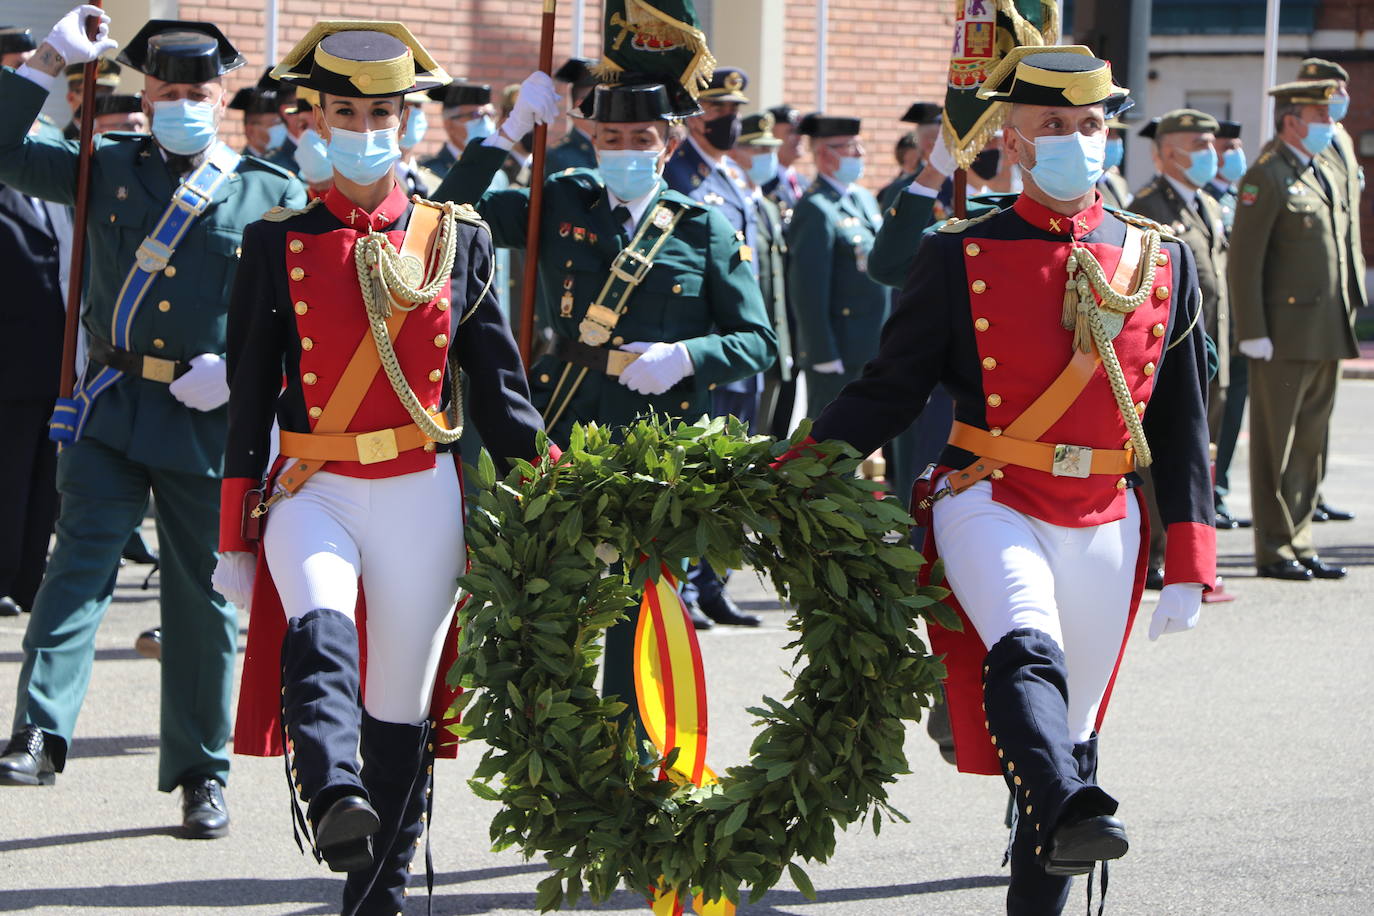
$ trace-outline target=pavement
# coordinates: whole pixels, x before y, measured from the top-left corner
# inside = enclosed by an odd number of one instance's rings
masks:
[[[1296,584],[1254,579],[1248,533],[1220,533],[1221,568],[1236,602],[1206,606],[1198,630],[1148,642],[1148,605],[1137,622],[1103,733],[1101,781],[1119,799],[1133,847],[1112,869],[1106,911],[1114,915],[1368,914],[1374,889],[1374,786],[1367,743],[1374,734],[1374,668],[1369,659],[1369,597],[1374,576],[1374,427],[1374,381],[1346,380],[1340,391],[1326,494],[1333,504],[1356,511],[1357,521],[1317,526],[1321,554],[1352,568],[1344,582]],[[236,758],[228,792],[234,830],[222,841],[177,839],[178,798],[156,792],[158,666],[132,652],[135,635],[158,619],[153,593],[140,590],[143,572],[136,566],[122,572],[116,598],[97,640],[97,663],[66,773],[50,788],[0,788],[0,911],[37,914],[228,914],[290,916],[336,913],[342,881],[296,851],[288,821],[287,791],[279,759]],[[993,914],[1003,910],[1004,787],[999,779],[956,774],[939,756],[920,726],[910,727],[907,742],[911,771],[892,787],[892,800],[911,823],[885,823],[880,837],[857,826],[842,834],[830,862],[806,866],[819,896],[812,903],[785,881],[759,904],[740,908],[745,915]],[[496,806],[476,799],[465,785],[482,748],[474,744],[438,766],[433,844],[437,877],[432,909],[435,914],[531,914],[542,864],[488,849],[487,826]],[[717,629],[702,635],[711,702],[712,764],[718,771],[745,759],[752,732],[744,707],[788,689],[785,618],[767,586],[740,572],[730,586],[740,603],[766,619],[759,630]],[[22,621],[0,619],[0,712],[9,713],[21,655]],[[637,895],[622,890],[599,910],[648,913]],[[1243,478],[1231,506],[1243,514],[1249,505]],[[406,913],[427,913],[422,885]],[[1083,906],[1084,881],[1078,880],[1068,913]],[[1244,443],[1236,467],[1245,478]]]

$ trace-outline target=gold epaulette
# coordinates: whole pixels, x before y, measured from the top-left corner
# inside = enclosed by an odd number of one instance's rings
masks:
[[[274,206],[261,216],[265,220],[275,222],[281,222],[301,214],[307,213],[322,202],[322,198],[315,198],[307,203],[304,208],[290,208]]]
[[[464,203],[452,203],[454,217],[459,220],[476,226],[485,226],[486,222],[472,205]],[[423,205],[442,210],[444,205],[413,194],[411,199],[417,205]]]
[[[1134,196],[1136,198],[1143,198],[1156,192],[1156,186],[1152,183],[1140,189]]]
[[[1133,212],[1115,208],[1107,207],[1106,210],[1124,222],[1148,230],[1155,230],[1163,240],[1180,243],[1182,239],[1170,232],[1168,228],[1154,221]]]
[[[938,233],[957,234],[963,232],[1001,212],[1000,208],[993,207],[986,212],[974,217],[965,219],[951,218],[938,228]]]

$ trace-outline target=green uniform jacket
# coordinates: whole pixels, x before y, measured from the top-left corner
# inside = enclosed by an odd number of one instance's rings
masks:
[[[1217,346],[1219,363],[1217,385],[1228,387],[1231,339],[1231,323],[1227,276],[1227,240],[1220,205],[1203,190],[1196,195],[1202,212],[1186,203],[1166,177],[1158,174],[1154,180],[1137,191],[1129,210],[1160,224],[1188,244],[1195,257],[1207,332]]]
[[[1342,124],[1337,123],[1332,144],[1322,153],[1322,157],[1335,166],[1344,184],[1352,216],[1349,222],[1349,231],[1346,242],[1350,272],[1350,291],[1358,306],[1368,302],[1366,283],[1366,265],[1362,245],[1360,210],[1360,202],[1365,183],[1364,169],[1359,164],[1351,137]]]
[[[550,175],[572,168],[596,169],[597,163],[595,149],[588,137],[579,130],[574,128],[559,142],[548,149],[545,162],[545,172]]]
[[[899,290],[904,286],[923,233],[930,227],[937,198],[903,192],[898,193],[884,211],[883,224],[876,236],[868,260],[868,274],[874,281]]]
[[[669,200],[688,211],[658,253],[644,281],[633,292],[610,345],[632,342],[684,342],[695,371],[663,395],[639,395],[608,375],[589,370],[571,404],[549,434],[563,444],[572,421],[620,426],[649,411],[690,419],[709,412],[711,388],[767,370],[777,357],[776,342],[748,257],[747,249],[722,215],[659,184],[658,200]],[[611,262],[629,241],[612,213],[600,176],[594,171],[577,169],[547,178],[544,189],[539,262],[541,320],[560,337],[577,340],[580,320],[603,288]],[[514,248],[526,247],[529,189],[486,190],[507,155],[502,149],[472,143],[435,194],[435,200],[474,203],[490,225],[495,245]],[[545,410],[566,364],[550,354],[538,359],[532,371],[531,386],[535,405]],[[564,293],[570,294],[569,315],[561,314]]]
[[[788,233],[790,260],[788,281],[797,322],[796,359],[802,369],[842,359],[845,377],[856,377],[866,362],[877,354],[880,330],[887,316],[890,296],[885,288],[868,276],[868,259],[883,218],[871,193],[857,185],[845,196],[826,179],[818,177],[794,210]]]
[[[1349,256],[1345,243],[1352,214],[1336,170],[1316,160],[1336,198],[1330,200],[1312,166],[1305,164],[1281,141],[1267,149],[1241,179],[1238,208],[1231,236],[1228,271],[1238,341],[1269,337],[1278,359],[1320,360],[1352,358],[1358,354],[1353,328],[1356,297],[1351,291]]]
[[[775,201],[763,195],[752,197],[757,209],[758,281],[763,301],[772,321],[777,340],[778,359],[772,370],[782,381],[789,381],[794,375],[790,362],[792,351],[787,305],[786,276],[788,251],[781,209]]]
[[[903,172],[882,188],[876,196],[881,209],[885,212],[897,203],[897,195],[905,191],[916,177],[916,173],[907,173]]]
[[[238,262],[242,230],[274,206],[304,206],[305,188],[287,172],[260,160],[245,156],[235,173],[220,185],[213,202],[183,238],[166,270],[154,280],[137,312],[129,340],[135,352],[183,361],[204,353],[224,354],[228,300]],[[175,184],[152,138],[141,134],[106,134],[96,139],[91,179],[87,236],[87,283],[81,320],[89,333],[109,341],[116,297],[134,263],[136,249],[155,227],[170,202]],[[96,399],[83,433],[146,465],[214,477],[221,471],[226,432],[226,408],[203,412],[185,407],[170,394],[168,385],[126,375]],[[25,137],[47,95],[38,85],[5,68],[0,81],[0,182],[27,194],[66,205],[74,204],[78,156],[76,142]]]

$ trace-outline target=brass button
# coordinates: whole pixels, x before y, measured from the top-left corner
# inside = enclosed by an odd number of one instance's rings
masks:
[[[573,265],[573,261],[570,259],[565,262],[565,268],[571,268]]]
[[[987,285],[985,281],[980,279],[974,281],[971,285],[972,291],[976,294],[980,294],[986,291]]]
[[[1035,855],[1040,856],[1042,853],[1042,846],[1035,846]],[[400,916],[400,914],[397,915]]]
[[[1153,336],[1157,338],[1165,336],[1165,327],[1162,323],[1158,323],[1153,326],[1152,331]]]
[[[1287,304],[1296,304],[1296,298],[1291,296],[1287,298]]]
[[[1152,376],[1155,372],[1156,367],[1153,362],[1147,362],[1142,370],[1145,376]]]
[[[675,294],[681,294],[683,289],[682,285],[679,283],[675,283],[672,288],[672,292]]]
[[[432,382],[437,382],[441,381],[443,374],[442,370],[436,369],[429,372],[429,380]]]
[[[152,343],[154,348],[159,349],[163,349],[165,346],[165,341],[160,338],[155,338]]]
[[[981,251],[980,245],[971,242],[965,246],[965,250],[966,254],[971,257],[975,257],[979,255]]]
[[[1026,814],[1029,815],[1033,812],[1033,806],[1028,804],[1026,807]]]
[[[111,213],[109,217],[109,222],[114,224],[117,220],[117,214]]]
[[[1165,286],[1160,286],[1155,289],[1155,295],[1157,299],[1162,300],[1168,299],[1170,292],[1169,288]]]
[[[290,272],[290,278],[295,281],[302,280],[306,272],[300,267],[293,267]]]
[[[311,418],[319,418],[323,412],[322,408],[318,406],[310,407],[309,414]]]
[[[709,391],[714,391],[717,387],[717,383],[711,383],[707,386]]]
[[[1001,480],[1005,476],[1003,471],[999,469],[994,469],[990,475],[991,479],[996,480]]]
[[[314,343],[312,339],[308,337],[303,337],[301,340],[301,345],[302,349],[308,351],[313,349]]]
[[[1124,489],[1128,487],[1128,483],[1126,478],[1123,477],[1118,479],[1116,483],[1116,489]]]
[[[176,274],[176,267],[169,265],[163,271],[165,275],[170,278],[174,277]]]
[[[1017,775],[1014,779],[1014,784],[1018,786],[1022,785],[1022,779]]]
[[[997,754],[999,759],[1003,759],[1005,756],[1004,750],[999,748]]]
[[[305,315],[308,310],[307,302],[303,301],[296,301],[294,305],[294,310],[297,315]]]
[[[1015,768],[1014,762],[1008,761],[1007,766],[1008,772],[1014,772]]]
[[[990,324],[986,318],[978,318],[974,324],[977,331],[985,331],[989,329]]]
[[[539,381],[544,384],[549,383],[551,379],[549,374],[546,373],[539,376]]]
[[[994,427],[989,430],[990,435],[993,437],[999,437],[1002,435],[1003,431],[1001,427]]]
[[[994,393],[987,396],[987,404],[992,407],[999,407],[1002,403],[1002,397],[998,394]]]
[[[437,309],[441,311],[445,311],[449,309],[451,304],[449,299],[446,297],[440,297],[435,304]]]
[[[171,302],[167,300],[163,300],[158,303],[158,310],[163,313],[170,311],[171,307]]]
[[[303,242],[299,239],[293,239],[289,244],[289,250],[293,253],[300,253],[304,247]]]
[[[679,409],[685,410],[689,410],[691,405],[689,401],[682,401]]]
[[[306,372],[302,378],[303,382],[307,385],[312,385],[316,384],[318,380],[318,376],[312,372]]]
[[[841,316],[849,316],[851,313],[851,309],[847,307],[841,309]]]
[[[621,336],[615,336],[612,340],[612,344],[617,347],[621,346],[625,343],[625,339]]]
[[[985,370],[994,370],[997,366],[997,361],[991,357],[987,357],[982,360],[982,365]]]
[[[448,342],[448,335],[444,334],[440,334],[435,336],[433,341],[435,346],[441,348],[446,346]]]
[[[1169,259],[1167,253],[1161,251],[1156,258],[1156,264],[1159,266],[1164,266],[1168,264]]]

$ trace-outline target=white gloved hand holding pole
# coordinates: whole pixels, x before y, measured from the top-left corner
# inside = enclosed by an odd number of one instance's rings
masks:
[[[843,362],[840,358],[836,360],[815,364],[811,367],[811,371],[821,374],[842,374],[845,370]]]
[[[98,7],[91,5],[81,5],[72,10],[56,23],[44,41],[65,59],[67,65],[85,64],[118,47],[118,42],[108,37],[110,17]],[[92,17],[98,18],[100,23],[95,40],[88,39],[86,31],[86,20]]]
[[[537,70],[522,82],[513,108],[497,132],[485,141],[484,145],[496,146],[508,150],[538,124],[550,124],[558,120],[562,113],[559,94],[550,75]]]
[[[183,404],[193,409],[206,412],[216,409],[228,401],[229,391],[225,361],[219,355],[206,353],[190,359],[190,370],[169,385],[169,392]]]
[[[1154,641],[1164,634],[1183,632],[1195,628],[1199,621],[1203,590],[1203,585],[1194,583],[1177,583],[1168,585],[1162,589],[1151,620],[1149,630],[1149,640]]]
[[[666,392],[684,378],[694,373],[694,367],[685,345],[680,342],[632,342],[624,345],[621,350],[642,355],[623,370],[619,378],[620,383],[638,394],[657,395]]]
[[[237,607],[245,610],[250,607],[256,571],[256,557],[251,553],[240,551],[231,551],[220,554],[212,575],[212,587]]]

